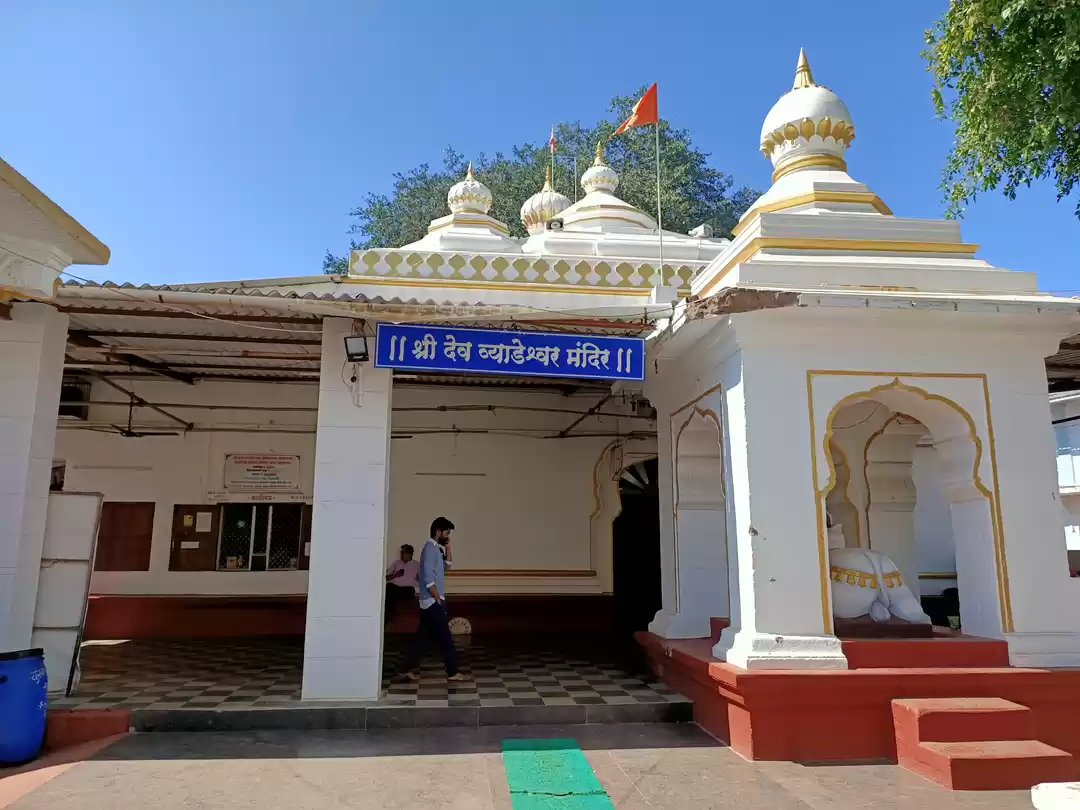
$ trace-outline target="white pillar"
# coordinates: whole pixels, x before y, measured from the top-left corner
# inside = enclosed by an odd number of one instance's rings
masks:
[[[712,654],[745,669],[847,668],[838,638],[831,634],[831,607],[827,576],[823,576],[817,510],[806,426],[807,398],[805,374],[793,373],[790,365],[776,360],[775,354],[745,349],[729,363],[742,365],[733,376],[739,381],[725,390],[727,437],[724,450],[730,454],[729,496],[734,504],[727,517],[734,524],[729,534],[737,552],[729,555],[737,566],[737,586],[730,589],[738,604],[732,606],[733,626],[725,629]],[[820,530],[824,533],[824,503]]]
[[[0,652],[30,647],[43,541],[67,332],[68,316],[45,304],[14,304],[10,320],[0,320]]]
[[[667,466],[670,476],[667,482],[672,493],[671,536],[669,543],[671,582],[665,589],[664,607],[650,624],[649,631],[666,638],[698,638],[711,636],[711,618],[729,616],[725,486],[721,440],[722,430],[717,413],[722,395],[718,390],[715,395],[717,411],[696,404],[673,417],[660,420],[671,426],[661,434],[661,464]]]
[[[999,505],[1007,572],[1011,626],[1005,636],[1009,644],[1010,660],[1014,666],[1056,667],[1080,667],[1080,581],[1069,576],[1066,548],[1061,529],[1059,489],[1054,461],[1056,446],[1050,421],[1051,415],[1041,366],[1032,361],[1022,370],[990,379],[990,400],[993,410],[994,445],[999,481]],[[958,573],[964,570],[963,550],[954,509],[953,534],[956,539]],[[963,573],[959,582],[963,627],[967,633],[967,619],[963,617],[964,604],[968,599]]]
[[[917,599],[920,595],[919,571],[914,514],[917,498],[913,475],[913,461],[916,445],[927,433],[926,427],[907,419],[890,423],[881,434],[872,439],[866,450],[866,478],[869,488],[869,502],[868,515],[870,548],[887,556],[895,563],[909,589]]]
[[[324,318],[314,485],[314,501],[302,692],[303,699],[377,699],[381,684],[385,539],[386,535],[389,470],[391,371],[374,368],[371,363],[346,364],[343,339],[354,330],[350,319]],[[374,340],[368,340],[374,357]]]

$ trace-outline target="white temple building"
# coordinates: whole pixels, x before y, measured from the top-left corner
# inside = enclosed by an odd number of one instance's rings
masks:
[[[448,210],[413,244],[352,251],[347,275],[145,286],[57,281],[69,264],[107,262],[106,248],[2,163],[0,373],[6,393],[0,420],[0,483],[10,519],[0,526],[0,649],[31,645],[50,488],[103,495],[88,636],[303,632],[305,699],[374,699],[381,693],[384,568],[403,542],[420,546],[433,516],[446,515],[459,527],[449,594],[476,630],[535,631],[538,599],[556,632],[580,622],[642,630],[665,679],[701,639],[736,695],[748,673],[856,670],[845,627],[925,624],[918,600],[957,587],[961,633],[1003,645],[1013,669],[1080,667],[1080,588],[1070,576],[1062,518],[1077,481],[1059,492],[1045,358],[1058,355],[1056,379],[1079,379],[1060,343],[1080,330],[1080,301],[1039,293],[1034,274],[992,267],[962,238],[958,222],[900,217],[847,169],[857,130],[852,113],[800,57],[794,83],[765,116],[759,147],[774,168],[771,186],[741,218],[731,239],[658,231],[655,218],[618,197],[619,178],[599,146],[574,204],[548,182],[521,206],[524,240],[489,214],[494,193],[472,169],[448,192]],[[539,331],[576,339],[647,337],[643,380],[485,372],[379,367],[376,324],[499,330],[509,338]],[[657,522],[632,535],[617,523],[627,480],[655,488]],[[346,355],[345,337],[363,338],[371,360]],[[1074,416],[1071,395],[1055,394],[1057,419]]]

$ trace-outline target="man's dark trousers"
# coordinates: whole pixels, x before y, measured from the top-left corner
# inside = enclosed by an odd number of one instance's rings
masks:
[[[410,672],[417,666],[424,655],[429,641],[434,641],[441,647],[447,676],[454,676],[458,671],[457,653],[448,624],[448,619],[444,603],[437,602],[428,608],[420,610],[420,619],[418,629],[402,666],[402,672]]]

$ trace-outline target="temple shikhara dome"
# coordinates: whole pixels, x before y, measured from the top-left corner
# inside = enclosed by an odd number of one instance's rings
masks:
[[[582,188],[588,193],[598,191],[613,194],[619,183],[619,177],[613,169],[606,165],[602,141],[598,141],[593,165],[583,174],[581,181]]]
[[[465,178],[451,186],[446,199],[451,214],[433,220],[429,225],[428,234],[418,241],[402,247],[436,251],[453,251],[472,250],[505,253],[520,253],[520,245],[511,237],[509,227],[488,214],[494,199],[491,190],[476,178],[471,162],[467,169]]]
[[[520,217],[523,224],[530,235],[544,231],[545,223],[565,210],[571,205],[571,201],[564,195],[554,190],[552,183],[552,171],[550,165],[546,169],[545,183],[542,190],[528,198],[521,208]]]
[[[760,149],[775,167],[774,182],[786,173],[801,167],[824,166],[846,169],[844,154],[856,135],[850,114],[842,100],[831,89],[815,84],[805,52],[801,50],[792,90],[781,97],[768,113],[762,127]]]
[[[772,185],[744,214],[733,230],[736,236],[760,213],[789,209],[890,215],[892,210],[864,184],[856,181],[847,174],[846,154],[855,137],[855,129],[850,112],[841,98],[832,90],[816,83],[805,51],[800,50],[792,89],[781,96],[767,113],[761,131],[759,149],[773,165]]]
[[[465,179],[453,185],[448,193],[447,199],[448,207],[452,213],[459,213],[474,212],[482,214],[487,214],[493,202],[492,194],[488,187],[476,179],[471,162],[468,166]]]

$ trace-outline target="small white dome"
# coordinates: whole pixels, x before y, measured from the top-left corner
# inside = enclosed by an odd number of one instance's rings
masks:
[[[595,191],[604,191],[612,194],[619,184],[619,178],[617,173],[604,163],[603,141],[597,141],[594,163],[582,176],[581,185],[587,193]]]
[[[805,119],[817,122],[827,117],[832,122],[851,122],[851,116],[843,101],[832,91],[824,87],[813,85],[790,91],[780,98],[767,115],[761,130],[761,140],[764,141],[767,135],[789,123],[797,124]]]
[[[465,179],[452,186],[448,193],[447,200],[449,208],[452,213],[462,213],[471,212],[487,214],[493,202],[491,191],[482,183],[475,179],[471,162],[468,167]]]
[[[570,200],[562,194],[553,190],[552,183],[551,167],[547,166],[546,179],[542,190],[528,198],[521,208],[520,217],[523,224],[530,235],[543,231],[546,222],[568,208],[571,204]]]
[[[793,89],[780,98],[766,116],[761,132],[760,149],[765,156],[770,159],[778,172],[793,165],[797,159],[801,165],[844,167],[843,155],[856,135],[850,113],[841,99],[830,89],[815,84],[805,52],[801,49]]]

